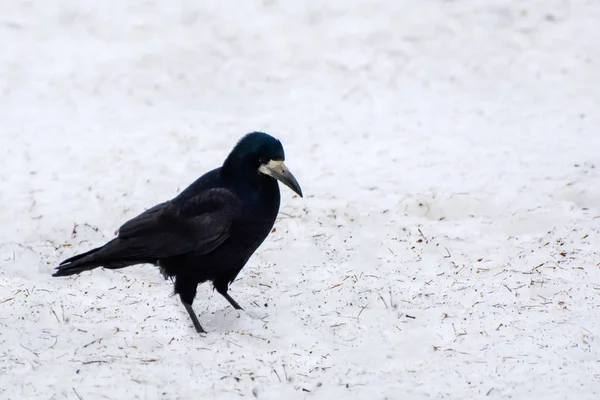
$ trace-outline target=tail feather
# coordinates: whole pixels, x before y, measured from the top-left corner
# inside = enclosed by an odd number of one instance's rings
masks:
[[[78,255],[76,255],[61,262],[52,276],[56,277],[74,275],[85,271],[94,269],[101,266],[107,268],[114,269],[126,267],[141,262],[138,260],[124,257],[123,250],[118,238],[109,242],[103,246]]]
[[[90,250],[90,251],[74,256],[61,262],[52,276],[56,277],[63,276],[67,276],[80,273],[84,271],[93,269],[100,266],[100,265],[95,262],[96,257],[95,254],[103,248],[101,247]]]

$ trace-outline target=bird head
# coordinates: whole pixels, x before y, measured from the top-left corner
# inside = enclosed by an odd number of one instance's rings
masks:
[[[287,186],[301,197],[303,196],[300,186],[294,176],[284,163],[285,159],[284,151],[281,142],[275,138],[263,132],[253,132],[244,136],[236,145],[227,158],[223,166],[225,170],[246,171],[254,171],[279,181]]]

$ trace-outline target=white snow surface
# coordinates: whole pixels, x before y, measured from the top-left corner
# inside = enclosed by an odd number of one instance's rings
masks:
[[[4,1],[0,2],[0,393],[2,399],[397,399],[599,399],[600,393],[600,3],[596,0],[244,1]],[[219,165],[243,133],[263,129],[282,140],[288,165],[303,186],[304,200],[283,187],[282,207],[273,232],[248,263],[229,292],[248,312],[237,312],[207,284],[200,286],[194,307],[209,334],[198,336],[172,288],[155,267],[143,265],[116,271],[97,269],[71,278],[51,278],[52,270],[62,259],[105,243],[123,222],[157,203],[169,199],[203,173]]]

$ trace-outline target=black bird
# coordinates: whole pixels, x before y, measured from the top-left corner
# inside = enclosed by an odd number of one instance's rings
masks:
[[[235,146],[221,167],[215,169],[202,176],[172,200],[156,205],[122,225],[118,231],[118,236],[103,246],[65,260],[57,268],[53,276],[68,276],[99,267],[116,269],[138,264],[153,264],[158,266],[165,277],[174,280],[174,289],[190,316],[197,332],[205,332],[192,308],[198,284],[211,280],[215,289],[237,310],[243,309],[228,293],[228,288],[250,257],[265,239],[273,227],[280,205],[279,180],[302,197],[302,191],[296,179],[284,164],[284,151],[280,141],[265,133],[253,132],[243,137]]]

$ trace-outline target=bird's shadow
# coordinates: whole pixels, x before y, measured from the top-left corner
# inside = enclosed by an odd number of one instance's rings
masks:
[[[233,330],[252,330],[262,328],[268,321],[268,315],[261,310],[250,309],[244,310],[236,310],[230,307],[226,307],[208,314],[204,314],[201,319],[201,323],[208,331],[217,332],[230,332]]]

